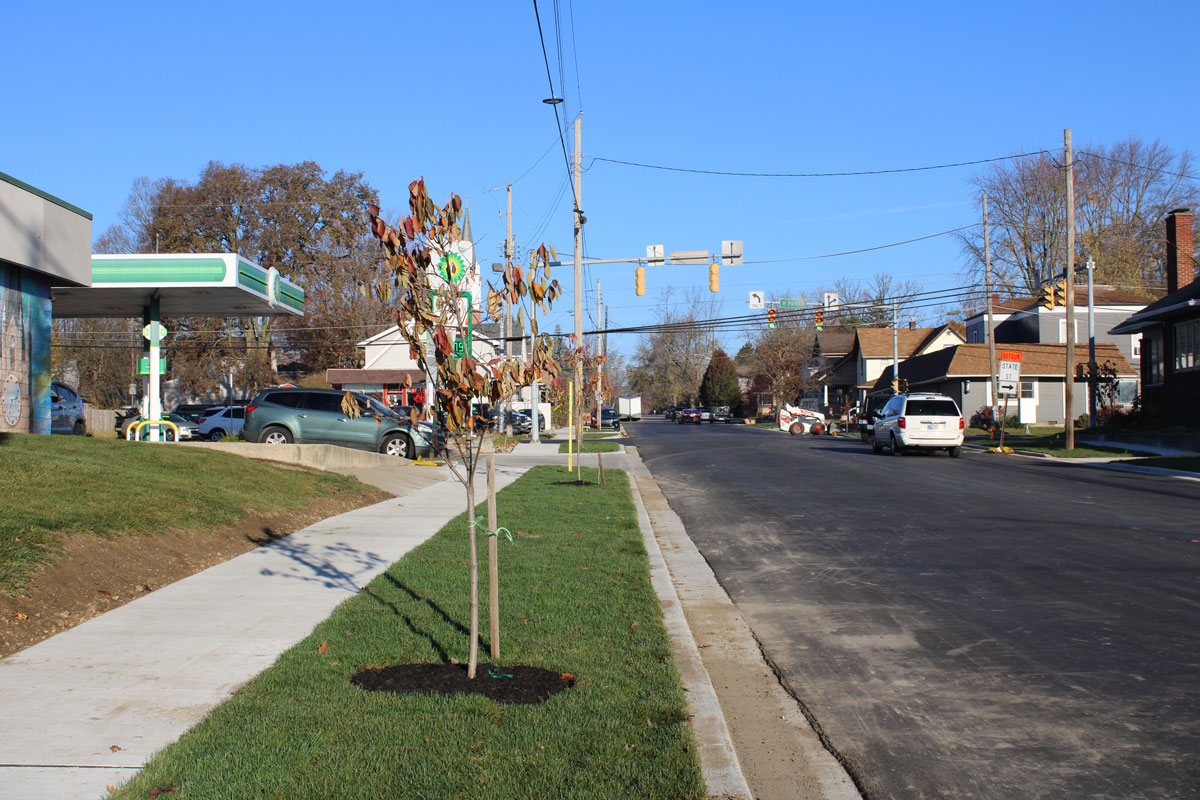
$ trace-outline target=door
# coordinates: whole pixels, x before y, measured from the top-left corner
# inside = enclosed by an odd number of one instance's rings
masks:
[[[1032,424],[1037,422],[1038,382],[1034,380],[1021,380],[1019,391],[1019,406],[1018,410],[1019,422],[1023,424]]]

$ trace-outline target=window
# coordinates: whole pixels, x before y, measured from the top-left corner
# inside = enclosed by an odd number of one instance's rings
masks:
[[[1200,320],[1186,321],[1173,325],[1174,337],[1174,370],[1178,372],[1192,370],[1200,368]]]
[[[1066,335],[1067,331],[1065,318],[1058,320],[1059,332],[1059,343],[1066,343],[1067,339]],[[1074,324],[1074,341],[1078,342],[1081,341],[1080,336],[1080,320],[1077,318],[1073,320]]]
[[[1035,385],[1034,381],[1020,381],[1020,398],[1025,399],[1035,399]]]
[[[269,393],[265,398],[265,400],[282,406],[295,408],[299,405],[301,394],[296,392],[285,392]]]
[[[300,407],[310,410],[341,413],[341,396],[336,394],[315,393],[305,394],[305,399]]]
[[[908,401],[905,414],[913,416],[944,416],[955,417],[960,416],[957,405],[951,400],[919,399],[913,399]]]
[[[1143,339],[1144,350],[1143,359],[1146,364],[1146,379],[1148,384],[1158,384],[1163,382],[1163,341],[1160,335],[1146,335]]]

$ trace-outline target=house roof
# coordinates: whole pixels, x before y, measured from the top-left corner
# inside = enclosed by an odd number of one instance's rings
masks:
[[[1133,314],[1110,331],[1111,334],[1132,333],[1157,324],[1169,315],[1190,308],[1196,313],[1200,313],[1200,280],[1194,280],[1188,284]]]
[[[901,359],[909,358],[918,353],[942,333],[948,331],[955,335],[961,342],[964,337],[960,332],[949,325],[943,325],[935,328],[902,328],[897,331],[897,344],[896,348]],[[891,358],[893,351],[893,332],[891,328],[864,328],[855,329],[858,348],[863,358]]]
[[[855,336],[854,332],[828,331],[822,331],[815,334],[813,352],[814,356],[829,358],[837,358],[848,354],[854,347]]]
[[[1107,287],[1093,287],[1093,306],[1142,306],[1153,300],[1153,298]],[[1027,297],[1018,297],[1002,300],[993,307],[993,313],[1002,315],[1037,310],[1042,298]],[[1075,309],[1087,309],[1087,301],[1086,286],[1075,285]],[[970,320],[986,315],[986,307],[966,318]]]
[[[337,386],[348,384],[375,384],[379,385],[404,384],[406,376],[414,387],[424,385],[425,381],[425,375],[421,370],[413,369],[334,369],[326,369],[326,380],[329,384]]]
[[[956,346],[913,357],[900,363],[900,377],[914,386],[950,378],[975,378],[986,379],[990,371],[989,347],[985,344],[961,344]],[[1064,377],[1066,344],[1005,344],[1004,349],[1022,352],[1021,373],[1022,377]],[[1129,363],[1113,343],[1099,343],[1095,345],[1096,361],[1102,364],[1108,362],[1115,367],[1118,375],[1124,377],[1136,377],[1137,371]],[[889,364],[874,385],[875,389],[890,386],[892,379],[892,368]],[[1075,351],[1075,364],[1086,364],[1088,360],[1088,348],[1076,346]]]

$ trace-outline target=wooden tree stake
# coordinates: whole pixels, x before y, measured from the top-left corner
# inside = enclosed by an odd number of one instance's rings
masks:
[[[497,528],[495,474],[494,455],[487,455],[487,522],[489,534],[488,539],[489,573],[490,654],[494,663],[500,656],[499,593],[498,534],[493,533]]]

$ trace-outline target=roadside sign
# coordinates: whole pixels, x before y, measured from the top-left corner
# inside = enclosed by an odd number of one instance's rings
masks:
[[[807,308],[807,302],[806,298],[782,298],[780,301],[780,307],[783,308],[802,309]]]
[[[142,330],[142,336],[147,339],[153,339],[154,327],[157,324],[157,336],[160,340],[166,336],[168,332],[166,328],[160,323],[149,323]]]
[[[749,308],[752,310],[761,310],[764,306],[764,292],[760,291],[751,291],[749,294]]]
[[[149,366],[150,362],[148,356],[141,356],[139,363],[139,374],[144,375],[149,375]],[[159,361],[159,369],[158,371],[160,375],[165,374],[166,370],[166,356],[160,356]]]
[[[998,396],[1016,396],[1020,379],[1021,353],[1017,351],[1002,351],[1002,359],[999,364],[998,387]],[[1015,354],[1015,359],[1007,358]]]

